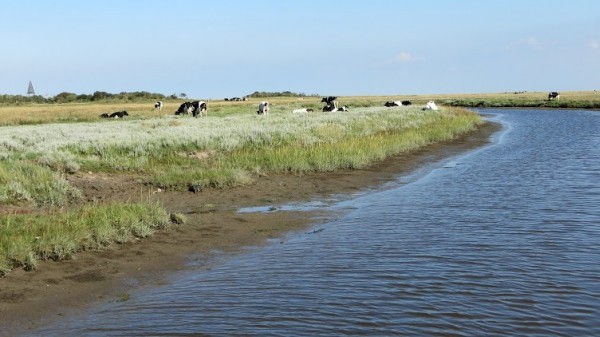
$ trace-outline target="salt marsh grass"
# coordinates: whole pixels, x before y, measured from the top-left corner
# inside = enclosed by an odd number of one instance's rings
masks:
[[[70,186],[63,176],[47,167],[41,166],[26,160],[2,160],[0,163],[0,203],[8,204],[25,202],[40,207],[55,207],[65,205],[69,200],[78,199],[80,195],[79,191]]]
[[[165,226],[169,223],[169,216],[160,206],[149,203],[120,203],[116,204],[88,206],[64,213],[60,212],[54,212],[36,215],[9,215],[0,217],[0,275],[16,267],[22,267],[26,269],[34,269],[38,260],[57,259],[64,259],[81,250],[98,249],[109,245],[114,242],[125,243],[135,238],[146,237],[156,230]]]
[[[303,100],[279,98],[273,101],[270,115],[256,116],[255,102],[234,102],[209,105],[209,117],[174,116],[170,111],[179,105],[172,101],[159,113],[144,105],[127,106],[125,110],[140,112],[127,119],[100,119],[97,115],[105,110],[123,110],[123,107],[92,104],[82,117],[70,111],[71,117],[50,118],[34,122],[10,121],[0,127],[0,204],[28,205],[37,215],[0,215],[0,273],[15,267],[34,268],[38,260],[66,258],[78,250],[93,249],[147,235],[170,221],[166,211],[157,205],[137,204],[124,204],[77,206],[78,191],[69,185],[65,177],[80,170],[118,174],[123,172],[138,175],[154,186],[177,190],[199,191],[208,188],[223,188],[251,183],[257,177],[271,173],[321,171],[364,167],[390,156],[408,152],[432,143],[454,138],[477,127],[482,121],[479,115],[461,108],[443,107],[439,111],[421,110],[420,106],[387,108],[358,98],[343,103],[354,106],[347,112],[292,114],[294,107],[313,107],[317,112],[321,104],[317,98]],[[69,211],[65,213],[56,210],[70,203]],[[186,219],[176,218],[178,223]]]
[[[328,171],[343,168],[360,168],[392,154],[405,152],[419,146],[450,138],[475,127],[481,121],[477,115],[455,108],[436,111],[402,107],[397,108],[371,107],[352,109],[348,112],[299,114],[284,112],[261,116],[254,114],[240,114],[217,117],[190,118],[186,116],[166,116],[144,119],[102,121],[98,122],[64,123],[2,127],[0,135],[0,157],[16,161],[28,158],[52,168],[68,172],[80,169],[109,172],[135,172],[147,175],[152,183],[162,187],[181,189],[191,187],[223,187],[249,183],[253,174],[263,172],[277,172]]]

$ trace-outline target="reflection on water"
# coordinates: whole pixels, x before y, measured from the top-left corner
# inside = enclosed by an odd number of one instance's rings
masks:
[[[34,335],[124,336],[246,335],[263,336],[365,335],[488,336],[600,336],[600,182],[600,112],[532,110],[485,110],[506,126],[491,145],[431,167],[428,174],[388,185],[385,189],[331,202],[280,206],[276,210],[299,207],[343,209],[335,220],[267,247],[259,248],[219,263],[212,269],[184,275],[173,284],[133,295],[128,302],[106,304],[83,316],[38,330]],[[274,211],[260,208],[240,211]]]

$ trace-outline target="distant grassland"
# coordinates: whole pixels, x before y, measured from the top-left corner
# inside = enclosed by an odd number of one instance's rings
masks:
[[[390,96],[357,96],[339,97],[340,105],[347,105],[351,108],[381,106],[388,100],[410,100],[417,105],[423,105],[430,100],[434,100],[438,105],[472,107],[539,107],[600,109],[600,92],[590,91],[579,91],[575,92],[561,92],[560,100],[547,101],[547,92],[518,92],[467,94],[398,95]],[[163,100],[164,106],[163,111],[155,111],[153,107],[154,101],[143,103],[138,102],[118,103],[113,102],[103,103],[28,104],[21,104],[17,106],[0,106],[0,125],[16,125],[31,124],[96,121],[101,113],[126,110],[132,115],[132,119],[157,117],[172,114],[184,100]],[[255,111],[260,99],[255,98],[248,101],[235,102],[231,101],[200,99],[208,102],[210,115],[215,116],[249,113]],[[318,111],[323,107],[318,97],[277,97],[267,99],[272,105],[272,113],[289,112],[294,108],[311,107]]]
[[[590,91],[579,91],[575,92],[560,92],[560,100],[548,100],[548,92],[510,92],[495,94],[472,94],[450,95],[433,95],[432,98],[444,105],[452,106],[473,107],[511,107],[566,108],[600,109],[600,92]]]
[[[182,101],[165,100],[163,111],[154,111],[153,102],[139,103],[95,103],[39,104],[0,107],[0,275],[16,267],[34,268],[38,259],[59,259],[84,249],[92,249],[150,234],[154,228],[166,226],[170,222],[168,213],[158,205],[150,203],[122,203],[114,205],[84,205],[80,200],[80,192],[68,183],[66,176],[81,171],[102,172],[109,175],[129,174],[137,175],[153,186],[182,191],[223,188],[250,183],[262,175],[362,168],[393,155],[410,152],[429,144],[455,138],[476,128],[483,121],[479,115],[460,107],[452,107],[457,101],[486,103],[546,101],[547,93],[460,95],[338,97],[339,105],[349,105],[350,112],[320,112],[324,104],[316,97],[286,97],[270,98],[271,110],[268,116],[257,116],[256,111],[259,99],[238,102],[208,101],[208,117],[175,116],[174,112]],[[600,102],[600,96],[593,92],[580,93],[561,93],[560,102]],[[128,110],[130,116],[125,119],[100,119],[100,113]],[[388,108],[382,106],[388,100],[412,100],[413,106]],[[425,111],[420,108],[429,100],[435,100],[441,107],[439,111]],[[29,208],[34,215],[17,215],[10,212],[16,206]],[[292,109],[313,108],[316,112],[292,115]],[[67,212],[57,211],[64,206],[69,206]]]

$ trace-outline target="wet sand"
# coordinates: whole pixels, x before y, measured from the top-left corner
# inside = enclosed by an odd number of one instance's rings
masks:
[[[40,262],[34,271],[14,270],[5,277],[0,279],[0,336],[16,335],[78,312],[96,303],[103,303],[123,300],[133,290],[166,284],[174,273],[192,268],[210,268],[211,253],[217,251],[227,254],[242,253],[244,247],[266,244],[267,239],[278,238],[291,231],[303,231],[328,215],[314,212],[280,211],[253,213],[237,213],[240,207],[280,205],[289,202],[303,202],[341,194],[353,193],[369,188],[376,188],[402,174],[407,174],[424,165],[485,145],[492,133],[500,129],[499,125],[488,122],[477,130],[452,141],[431,145],[417,152],[393,157],[365,169],[295,175],[278,174],[260,177],[251,185],[228,189],[215,189],[198,192],[166,192],[144,185],[138,176],[114,176],[86,173],[80,173],[68,177],[72,184],[82,190],[85,199],[89,202],[102,202],[116,200],[158,200],[170,213],[183,213],[187,218],[186,223],[158,231],[153,236],[125,244],[115,244],[104,250],[77,253],[71,260]]]

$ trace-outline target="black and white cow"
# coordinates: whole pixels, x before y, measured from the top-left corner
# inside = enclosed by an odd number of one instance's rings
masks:
[[[407,106],[412,104],[412,102],[408,100],[403,100],[405,101],[388,101],[384,104],[386,107],[401,106]]]
[[[338,107],[337,102],[337,97],[331,96],[327,96],[329,97],[323,97],[321,101],[322,102],[326,104],[326,107],[324,107],[323,111],[332,111],[337,110]]]
[[[259,115],[267,115],[269,112],[269,102],[267,101],[264,101],[260,102],[257,113]]]
[[[195,101],[191,103],[193,109],[192,112],[193,116],[196,117],[199,115],[201,118],[203,115],[207,116],[207,106],[206,102],[202,101]]]
[[[122,118],[129,115],[127,111],[120,111],[109,114],[107,113],[105,113],[101,114],[100,117],[103,118]]]
[[[345,105],[339,108],[334,107],[336,106],[330,105],[326,105],[328,106],[323,107],[323,112],[341,111],[349,111],[349,108],[346,106]]]
[[[154,109],[159,111],[162,110],[163,102],[161,101],[156,101],[154,105]]]
[[[558,92],[550,92],[548,95],[548,100],[552,100],[554,99],[559,100],[560,98],[560,93]]]
[[[193,107],[191,102],[183,102],[175,113],[175,115],[189,114],[193,112]]]

